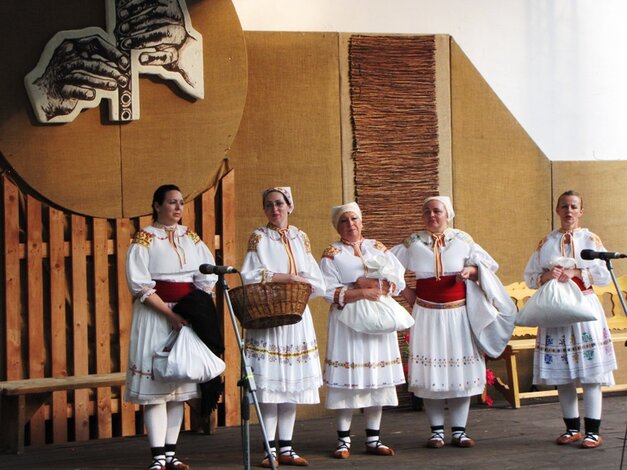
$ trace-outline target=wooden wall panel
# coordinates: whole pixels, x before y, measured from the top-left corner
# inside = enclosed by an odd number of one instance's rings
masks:
[[[73,375],[89,375],[89,351],[88,342],[89,306],[87,296],[87,255],[86,251],[87,229],[85,217],[77,215],[71,215],[71,238],[72,290],[72,337]],[[90,432],[89,425],[89,389],[74,390],[74,427],[75,439],[79,441],[88,440]]]
[[[49,243],[50,296],[51,360],[51,373],[53,377],[68,376],[67,369],[66,344],[67,339],[66,328],[66,280],[65,257],[64,227],[65,217],[62,211],[49,207]],[[68,438],[67,413],[67,392],[53,392],[52,405],[53,442],[66,442]]]
[[[46,343],[44,332],[43,292],[42,239],[42,203],[31,196],[27,196],[26,200],[27,230],[27,241],[26,250],[28,279],[27,286],[28,356],[28,373],[30,378],[39,378],[44,377],[44,370],[46,353],[45,349]],[[30,426],[30,437],[32,445],[43,445],[45,441],[45,422],[42,408],[40,408],[31,419]]]
[[[245,32],[248,55],[249,88],[244,112],[238,133],[228,153],[230,165],[237,173],[237,184],[235,189],[237,234],[235,240],[236,254],[234,266],[241,265],[247,246],[248,237],[255,228],[267,223],[262,207],[262,191],[268,187],[288,185],[292,187],[296,207],[289,222],[310,235],[314,257],[319,258],[325,246],[337,237],[330,221],[330,208],[342,202],[342,169],[341,154],[339,82],[339,36],[335,33],[299,33]],[[326,347],[328,304],[321,299],[315,299],[310,303],[322,361]],[[299,418],[324,412],[323,406],[299,408]]]
[[[555,207],[560,194],[569,189],[573,189],[581,193],[584,203],[584,215],[581,220],[581,224],[600,236],[606,248],[610,251],[627,253],[627,208],[625,192],[625,184],[627,180],[627,161],[595,161],[591,162],[561,161],[556,161],[551,163],[553,168],[553,181],[552,207]],[[618,277],[627,273],[627,259],[613,261],[614,273]],[[552,212],[554,228],[559,227],[559,220],[553,208]]]
[[[132,225],[129,219],[117,219],[115,232],[116,236],[116,277],[117,299],[119,342],[119,370],[124,370],[128,360],[129,339],[132,319],[132,306],[133,300],[128,289],[126,281],[125,264],[126,255],[130,242]],[[122,403],[120,410],[121,418],[121,435],[126,436],[135,435],[135,405],[129,403],[123,400],[124,392],[124,386],[121,386],[118,397]]]

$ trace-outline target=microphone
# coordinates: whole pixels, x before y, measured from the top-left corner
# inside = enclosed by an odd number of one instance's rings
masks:
[[[203,264],[199,266],[199,271],[204,274],[214,274],[221,275],[231,273],[238,273],[237,269],[231,266],[223,266],[207,264]]]
[[[582,259],[587,260],[599,259],[603,260],[614,259],[627,258],[627,254],[624,254],[616,252],[605,252],[597,251],[590,249],[585,249],[581,251],[580,255]]]

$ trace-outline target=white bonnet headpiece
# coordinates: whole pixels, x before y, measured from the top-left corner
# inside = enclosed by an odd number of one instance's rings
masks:
[[[338,223],[340,218],[344,213],[348,212],[352,212],[356,214],[362,220],[362,214],[360,209],[356,202],[351,202],[346,204],[337,206],[332,208],[331,213],[332,221],[333,225],[337,230]]]
[[[446,196],[432,196],[434,197],[429,197],[423,202],[423,208],[429,201],[434,200],[441,202],[444,206],[447,212],[447,220],[450,221],[455,217],[455,213],[452,205],[450,197]]]
[[[278,192],[282,194],[286,199],[289,207],[288,212],[290,215],[294,209],[294,202],[292,196],[291,189],[288,185],[288,187],[274,187],[266,189],[263,193],[262,198],[262,204],[264,204],[266,196],[271,192]]]

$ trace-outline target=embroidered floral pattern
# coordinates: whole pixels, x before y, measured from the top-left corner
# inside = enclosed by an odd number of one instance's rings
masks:
[[[403,242],[404,246],[407,248],[408,248],[414,243],[418,240],[418,235],[414,233],[411,234],[411,235],[406,238]]]
[[[311,243],[306,233],[301,231],[300,233],[301,233],[305,249],[306,253],[311,254]]]
[[[152,242],[153,236],[152,234],[148,232],[143,230],[140,230],[135,233],[133,238],[132,243],[141,245],[142,246],[148,248]]]
[[[257,247],[262,237],[261,235],[256,232],[253,232],[250,237],[248,243],[248,251],[257,251]]]
[[[385,252],[387,251],[387,247],[381,242],[377,240],[375,240],[374,243],[374,248],[375,248],[380,251]]]
[[[585,331],[581,332],[581,343],[577,344],[576,339],[572,334],[567,341],[566,336],[562,336],[559,340],[557,346],[554,346],[554,340],[552,336],[546,335],[545,345],[537,344],[536,351],[544,354],[544,360],[545,364],[551,364],[553,360],[553,356],[558,356],[563,363],[568,364],[569,360],[576,364],[580,362],[580,357],[591,362],[594,358],[596,349],[602,349],[610,355],[613,351],[611,338],[607,329],[604,329],[601,341],[595,341],[590,333]]]
[[[323,258],[334,259],[335,256],[339,254],[341,250],[335,246],[334,245],[330,245],[325,248],[325,249],[322,255]]]
[[[476,355],[459,357],[457,358],[434,358],[422,355],[416,356],[412,355],[409,359],[413,363],[428,367],[442,368],[447,367],[455,368],[467,365],[472,365],[483,362],[483,357]]]
[[[361,368],[376,369],[402,364],[401,358],[400,356],[390,361],[381,361],[362,363],[357,363],[346,361],[337,361],[325,360],[325,365],[331,367],[349,369],[357,369]]]
[[[246,351],[248,356],[258,360],[267,360],[270,362],[280,362],[287,365],[292,365],[295,363],[306,363],[312,360],[318,360],[318,347],[315,341],[309,344],[304,342],[299,345],[287,345],[281,346],[273,344],[269,344],[265,339],[253,339],[247,338],[245,342]]]
[[[194,244],[198,244],[201,240],[200,236],[196,233],[190,230],[188,230],[186,234],[186,235],[190,237],[190,238]]]

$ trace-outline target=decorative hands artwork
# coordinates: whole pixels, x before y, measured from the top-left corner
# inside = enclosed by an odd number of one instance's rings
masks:
[[[55,123],[70,122],[84,109],[98,106],[103,98],[110,101],[110,120],[125,121],[139,119],[139,74],[155,74],[167,80],[173,80],[187,94],[200,99],[204,98],[202,42],[202,36],[192,28],[185,0],[107,0],[107,33],[97,26],[79,30],[59,32],[48,42],[37,65],[25,78],[25,85],[37,119],[43,123]]]

